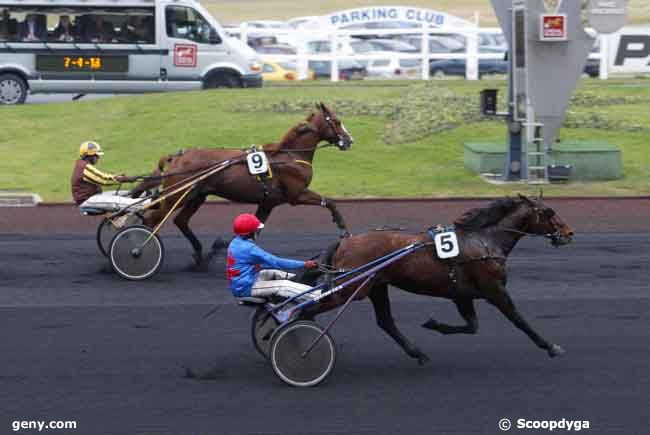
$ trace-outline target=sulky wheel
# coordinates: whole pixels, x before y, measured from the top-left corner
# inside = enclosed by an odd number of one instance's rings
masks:
[[[310,321],[298,321],[281,327],[273,334],[270,354],[273,370],[287,384],[298,387],[309,387],[314,386],[325,380],[334,368],[336,356],[335,344],[329,335],[325,334],[307,355],[303,355],[321,334],[323,330],[317,323]]]
[[[271,337],[278,325],[277,321],[275,319],[267,310],[263,305],[259,305],[253,314],[251,320],[251,332],[253,344],[255,348],[265,359],[269,358],[271,343]]]
[[[112,219],[104,218],[97,229],[96,239],[99,250],[104,256],[108,257],[108,254],[111,242],[116,233],[123,228],[129,226],[142,224],[142,219],[139,215],[133,214]]]
[[[162,265],[164,250],[161,240],[150,228],[140,225],[125,227],[116,234],[110,244],[109,259],[114,270],[122,277],[129,280],[143,280],[148,278],[155,274]]]

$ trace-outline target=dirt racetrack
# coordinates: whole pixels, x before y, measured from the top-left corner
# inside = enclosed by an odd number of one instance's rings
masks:
[[[422,368],[409,358],[376,326],[370,303],[356,302],[332,331],[340,354],[332,377],[316,389],[298,390],[285,386],[251,347],[247,309],[235,306],[223,276],[223,257],[218,257],[207,273],[189,272],[190,246],[170,224],[163,235],[167,255],[161,272],[149,281],[138,283],[119,280],[96,250],[94,236],[98,219],[83,217],[70,205],[0,210],[0,433],[9,433],[15,420],[77,420],[77,430],[48,432],[91,434],[497,434],[501,418],[512,420],[511,433],[548,433],[541,429],[517,429],[518,419],[589,421],[589,433],[645,434],[650,423],[646,405],[650,386],[650,328],[650,198],[633,199],[569,199],[547,201],[577,232],[575,243],[555,250],[543,239],[524,239],[509,259],[510,292],[525,317],[540,334],[565,347],[567,355],[551,360],[489,305],[477,303],[480,328],[477,336],[441,336],[418,326],[431,316],[443,322],[459,323],[459,317],[451,302],[418,297],[392,289],[393,313],[401,330],[427,353],[432,361]],[[416,232],[436,223],[447,223],[467,209],[487,204],[485,200],[422,201],[341,203],[341,210],[354,232],[381,226],[404,226]],[[274,212],[260,242],[272,252],[298,258],[310,257],[337,235],[325,209],[283,207]],[[252,207],[225,203],[207,205],[193,223],[206,245],[219,232],[227,234],[233,215]],[[185,379],[185,366],[206,374],[207,380]],[[203,315],[216,305],[216,314],[204,320]]]

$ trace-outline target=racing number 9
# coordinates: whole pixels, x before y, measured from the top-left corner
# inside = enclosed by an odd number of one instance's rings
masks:
[[[268,172],[268,161],[265,153],[260,151],[261,152],[254,152],[247,155],[247,159],[248,167],[250,174],[255,175],[262,174]]]
[[[251,157],[251,161],[253,164],[254,169],[257,170],[261,169],[264,164],[264,160],[263,159],[259,153],[254,153]]]

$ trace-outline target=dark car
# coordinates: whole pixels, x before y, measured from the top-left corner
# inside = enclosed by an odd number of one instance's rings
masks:
[[[367,70],[362,64],[356,61],[342,59],[338,61],[339,71],[339,79],[344,80],[363,79],[367,77]],[[331,61],[319,61],[313,60],[308,62],[309,69],[313,70],[316,78],[331,78]]]
[[[430,62],[430,74],[434,77],[443,77],[446,75],[455,75],[464,76],[466,73],[466,59],[445,59],[443,60],[434,60]],[[483,49],[480,53],[488,53],[503,54],[503,57],[498,59],[479,59],[479,77],[492,74],[507,74],[508,70],[508,63],[505,58],[505,53],[499,51],[495,51]]]
[[[588,59],[586,64],[585,66],[584,73],[588,75],[589,77],[594,78],[598,78],[600,75],[600,60],[598,59]]]

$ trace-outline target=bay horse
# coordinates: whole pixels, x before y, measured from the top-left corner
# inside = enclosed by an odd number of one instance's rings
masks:
[[[471,210],[454,221],[460,252],[459,256],[450,260],[439,260],[433,246],[422,248],[382,270],[357,294],[357,299],[369,297],[373,305],[379,327],[395,340],[407,354],[422,364],[430,359],[399,331],[392,317],[388,289],[389,285],[415,294],[452,299],[466,325],[448,325],[429,318],[422,327],[444,334],[477,334],[478,321],[474,307],[474,299],[483,299],[498,308],[502,314],[552,358],[564,353],[563,348],[540,337],[518,311],[506,289],[507,280],[506,263],[507,257],[521,238],[528,235],[547,236],[555,247],[572,241],[573,231],[552,209],[544,205],[541,198],[530,198],[519,195],[519,197],[500,199],[483,208]],[[342,270],[350,270],[363,265],[413,243],[433,241],[430,233],[411,234],[397,231],[371,231],[338,241],[322,255],[321,262]],[[349,286],[326,298],[312,309],[306,308],[302,315],[309,318],[342,305],[352,294],[355,286]]]
[[[278,143],[265,144],[262,148],[267,155],[272,173],[271,177],[263,181],[249,174],[246,162],[246,150],[217,148],[207,149],[193,149],[174,155],[167,155],[162,157],[150,180],[146,180],[131,191],[131,197],[137,197],[143,192],[159,185],[164,189],[206,169],[206,165],[215,164],[231,159],[238,161],[234,164],[198,183],[178,205],[179,212],[173,221],[193,247],[195,263],[202,265],[220,249],[225,247],[225,242],[219,238],[214,242],[210,253],[204,258],[202,245],[189,226],[190,219],[199,209],[210,194],[235,202],[257,204],[256,216],[263,222],[267,221],[273,209],[280,204],[321,206],[329,210],[336,225],[344,236],[349,235],[344,219],[331,199],[309,189],[313,174],[312,162],[320,143],[324,141],[344,151],[350,149],[353,139],[339,118],[322,103],[318,103],[316,112],[310,114],[305,121],[290,129]],[[165,199],[159,209],[149,210],[144,216],[143,223],[152,228],[163,219],[181,196],[182,192]]]

